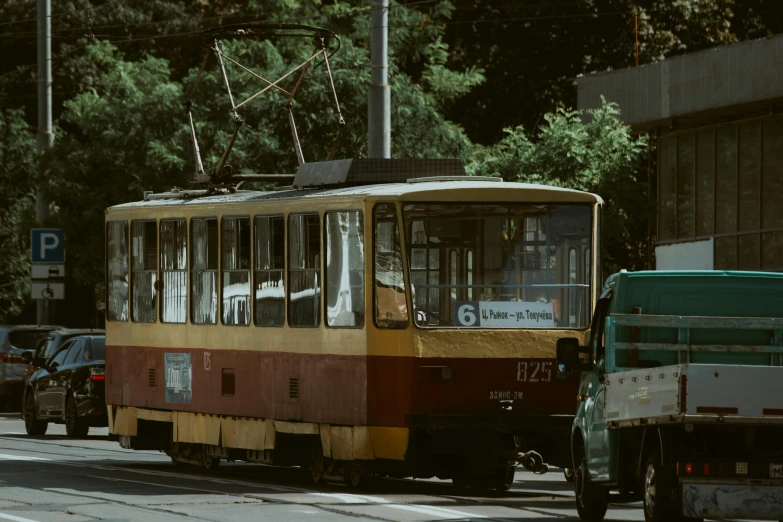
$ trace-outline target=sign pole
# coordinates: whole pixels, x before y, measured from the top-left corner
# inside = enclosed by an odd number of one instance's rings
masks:
[[[50,0],[37,0],[38,37],[37,41],[38,55],[37,67],[38,71],[38,149],[42,152],[52,147],[54,138],[52,130],[52,96],[51,61],[51,5]],[[39,185],[36,196],[36,221],[41,225],[48,216],[48,206],[47,199],[42,187]],[[50,322],[49,299],[37,299],[37,324],[46,324]],[[43,184],[43,175],[38,183]]]

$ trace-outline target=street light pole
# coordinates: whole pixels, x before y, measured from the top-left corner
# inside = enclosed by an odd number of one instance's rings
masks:
[[[38,82],[38,128],[37,141],[38,149],[41,153],[52,147],[54,139],[52,128],[52,96],[51,61],[51,7],[50,0],[37,0],[38,37],[37,42],[38,58],[37,62]],[[48,202],[43,189],[42,175],[36,195],[35,213],[37,223],[42,224],[48,216]],[[48,299],[37,299],[37,324],[48,324],[49,318]]]
[[[369,146],[368,150],[370,158],[390,158],[390,88],[388,84],[388,0],[371,0],[371,82],[369,96],[368,121]]]

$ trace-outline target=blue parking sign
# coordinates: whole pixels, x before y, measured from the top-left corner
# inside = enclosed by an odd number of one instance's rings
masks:
[[[31,259],[32,263],[40,263],[61,264],[65,262],[64,240],[64,236],[61,229],[31,229]]]

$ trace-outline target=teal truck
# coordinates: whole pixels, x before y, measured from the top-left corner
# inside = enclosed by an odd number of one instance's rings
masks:
[[[642,500],[646,521],[742,518],[783,521],[783,274],[753,272],[665,271],[657,272],[621,272],[610,277],[595,308],[589,346],[580,346],[577,338],[560,339],[557,348],[558,371],[563,375],[582,373],[571,440],[577,507],[581,520],[600,521],[606,513],[610,491],[619,491],[618,499]]]

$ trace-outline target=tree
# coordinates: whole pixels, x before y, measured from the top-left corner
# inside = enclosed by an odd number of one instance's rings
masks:
[[[620,122],[618,105],[604,101],[600,108],[587,111],[571,111],[562,109],[544,116],[544,124],[531,133],[521,126],[506,130],[506,136],[497,145],[481,149],[468,166],[473,175],[499,176],[506,180],[557,186],[597,193],[605,198],[603,233],[604,240],[603,257],[605,272],[610,273],[622,268],[640,269],[646,266],[647,219],[654,214],[654,207],[649,200],[650,195],[645,178],[644,160],[647,143],[646,137],[634,138],[629,127]]]
[[[49,192],[58,205],[56,219],[68,238],[69,276],[81,295],[87,295],[96,282],[103,280],[103,221],[105,207],[141,199],[144,190],[161,191],[189,185],[194,173],[194,162],[184,104],[194,84],[205,52],[201,47],[187,58],[189,69],[180,76],[170,60],[149,54],[132,59],[110,42],[96,40],[69,58],[62,68],[63,81],[76,91],[63,105],[55,147],[44,160],[50,182]],[[458,157],[470,155],[472,145],[460,127],[445,119],[442,111],[484,78],[477,68],[458,71],[447,68],[448,49],[442,41],[442,27],[419,31],[426,15],[401,7],[393,8],[389,17],[403,27],[390,38],[393,100],[394,157]],[[310,25],[328,24],[339,29],[341,48],[330,60],[335,89],[347,124],[341,135],[337,158],[366,156],[367,93],[370,78],[369,57],[369,10],[359,1],[319,7],[313,3],[301,8],[301,14],[311,16]],[[241,109],[244,124],[228,161],[236,173],[293,172],[297,166],[285,106],[287,96],[270,90]],[[293,109],[305,159],[310,162],[325,159],[339,126],[325,65],[320,58],[313,64],[296,97]],[[193,115],[204,166],[208,172],[215,167],[231,136],[233,117],[219,68],[211,54],[193,96]],[[221,42],[222,52],[268,79],[277,78],[311,55],[312,41],[292,39],[228,40]],[[229,63],[227,67],[235,101],[244,100],[265,86],[257,78]],[[293,75],[283,85],[289,90],[298,76]],[[181,56],[176,59],[180,65],[187,59]],[[443,16],[444,10],[427,16]]]
[[[0,163],[3,167],[0,171],[0,249],[0,322],[5,322],[19,314],[23,305],[29,296],[29,278],[30,266],[28,250],[29,226],[34,206],[34,182],[38,157],[34,134],[24,120],[21,109],[0,110]]]

